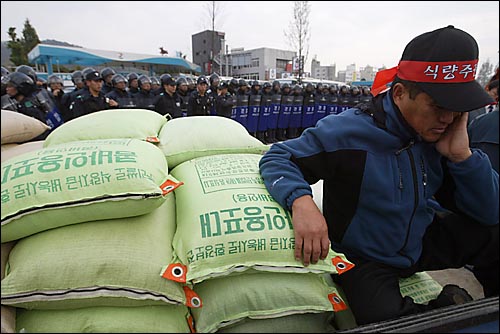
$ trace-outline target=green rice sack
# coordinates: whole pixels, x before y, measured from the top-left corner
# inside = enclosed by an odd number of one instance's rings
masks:
[[[160,206],[164,201],[163,183],[167,181],[168,169],[165,157],[159,149],[153,144],[135,139],[114,139],[73,142],[33,151],[12,158],[1,164],[2,169],[1,182],[1,243],[18,239],[56,227],[90,221],[135,216],[147,213]]]
[[[191,116],[189,117],[176,118],[167,122],[162,128],[159,135],[160,142],[159,147],[164,153],[171,169],[183,162],[194,158],[212,155],[232,153],[249,153],[262,154],[270,148],[249,134],[245,127],[236,121],[222,116]]]
[[[175,230],[175,204],[174,193],[167,195],[164,204],[150,213],[140,216],[97,221],[65,226],[39,233],[22,239],[17,242],[10,254],[5,277],[1,283],[1,304],[30,309],[63,309],[102,306],[132,306],[178,304],[185,304],[185,294],[180,283],[164,279],[158,274],[164,262],[172,258],[172,241]]]
[[[158,142],[158,135],[161,128],[167,121],[167,118],[154,111],[143,109],[108,109],[81,116],[71,120],[58,127],[49,134],[45,140],[44,147],[49,147],[54,145],[76,141],[102,139],[125,138],[130,138],[154,142]]]
[[[179,280],[196,283],[208,278],[226,275],[251,269],[280,272],[292,272],[339,273],[351,266],[344,256],[331,250],[326,259],[306,267],[294,258],[294,233],[290,213],[278,204],[267,191],[260,175],[258,165],[261,155],[253,154],[225,154],[197,158],[183,163],[172,170],[171,174],[185,185],[176,189],[177,229],[174,239],[174,252],[180,264],[187,268],[168,266],[166,272],[172,269],[185,270],[185,276],[178,275]]]
[[[210,333],[227,326],[232,326],[246,319],[264,319],[275,318],[297,314],[333,312],[339,308],[330,300],[339,294],[334,287],[328,285],[320,274],[304,273],[282,273],[258,272],[210,279],[194,285],[194,290],[203,301],[203,307],[191,309],[197,332]]]
[[[98,307],[77,309],[59,310],[18,310],[17,328],[27,333],[191,333],[187,321],[190,313],[185,305],[167,305],[165,306],[121,307]]]

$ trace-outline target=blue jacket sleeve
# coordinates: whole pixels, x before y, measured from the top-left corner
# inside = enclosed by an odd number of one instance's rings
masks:
[[[448,167],[456,185],[456,190],[454,194],[456,204],[458,208],[478,221],[484,224],[491,225],[498,224],[499,218],[499,179],[498,173],[492,168],[488,156],[480,150],[472,149],[473,155],[466,160],[459,163],[453,163],[448,161]]]
[[[259,165],[261,174],[264,180],[265,185],[270,194],[285,208],[290,210],[295,199],[304,195],[312,195],[310,184],[324,177],[311,169],[301,169],[296,162],[296,158],[303,158],[313,156],[320,156],[324,151],[320,138],[322,132],[327,128],[319,126],[307,129],[299,138],[289,140],[279,143],[273,144],[268,152],[261,159]],[[312,180],[310,183],[306,180]]]

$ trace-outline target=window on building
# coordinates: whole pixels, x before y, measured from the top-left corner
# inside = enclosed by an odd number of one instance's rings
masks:
[[[287,64],[288,64],[288,60],[282,59],[276,59],[276,68],[281,69],[285,69]]]
[[[252,58],[251,61],[251,66],[254,67],[259,67],[259,58]]]

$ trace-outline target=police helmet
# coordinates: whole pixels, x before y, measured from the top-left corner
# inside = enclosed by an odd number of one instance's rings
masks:
[[[280,87],[283,89],[287,88],[291,88],[289,83],[285,83]]]
[[[77,83],[81,83],[83,80],[83,76],[82,71],[78,70],[73,72],[71,78],[72,82],[76,85]]]
[[[151,84],[151,81],[149,77],[145,75],[142,75],[138,77],[138,82],[139,86],[143,86],[141,85],[146,84],[148,83]]]
[[[200,84],[207,84],[208,86],[208,82],[206,77],[202,75],[203,76],[198,77],[197,82],[198,86]]]
[[[85,81],[86,79],[86,78],[89,73],[96,72],[96,70],[95,69],[91,67],[87,67],[82,70],[82,76]]]
[[[305,89],[307,90],[305,91],[310,91],[314,90],[314,84],[312,83],[307,83]]]
[[[188,87],[193,88],[195,86],[195,82],[194,82],[193,78],[189,77],[186,77],[187,83],[188,83]]]
[[[233,87],[237,87],[238,85],[238,80],[236,78],[232,78],[230,81],[230,86]]]
[[[118,83],[123,82],[124,82],[126,85],[128,81],[127,80],[123,75],[119,74],[114,74],[111,80],[113,86],[115,87]]]
[[[179,77],[176,82],[176,83],[178,87],[182,85],[186,85],[187,87],[188,83],[188,82],[186,78],[184,77]]]
[[[351,96],[352,95],[356,95],[360,94],[360,90],[358,86],[352,86],[350,89]]]
[[[254,80],[251,85],[252,87],[259,86],[260,86],[260,84],[258,80]]]
[[[35,82],[37,81],[37,76],[35,70],[31,67],[27,65],[21,65],[16,68],[16,72],[20,72],[25,74],[28,76]]]
[[[238,83],[240,87],[247,86],[247,83],[245,79],[240,79]]]
[[[139,78],[139,76],[134,72],[132,72],[128,74],[127,77],[128,81],[131,82],[131,81]]]
[[[274,80],[276,81],[273,81],[272,85],[273,87],[277,86],[280,87],[281,85],[279,81],[278,80]]]
[[[1,66],[1,75],[2,77],[6,76],[11,72],[8,69],[3,66]]]
[[[218,74],[214,73],[212,74],[211,74],[209,79],[210,81],[210,85],[214,85],[214,82],[219,82],[220,80],[220,78]]]
[[[218,89],[220,89],[221,90],[225,88],[229,88],[229,83],[225,81],[223,81],[219,84]]]
[[[17,92],[25,96],[28,96],[35,91],[36,87],[35,82],[26,74],[22,72],[13,72],[8,75],[8,80],[7,85],[11,85],[16,88]]]
[[[160,83],[160,82],[158,78],[154,76],[151,76],[150,78],[152,86],[154,83],[154,85],[158,85],[159,87]]]
[[[106,67],[102,69],[100,73],[101,77],[105,80],[107,76],[116,74],[115,70],[109,67]]]
[[[49,85],[53,84],[58,83],[62,85],[63,85],[63,80],[58,76],[54,74],[53,74],[48,77],[48,83]]]
[[[272,83],[266,82],[263,84],[263,89],[270,88],[272,87],[271,84]]]

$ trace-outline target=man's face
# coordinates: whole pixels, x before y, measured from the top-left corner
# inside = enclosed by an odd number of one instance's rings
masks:
[[[165,85],[165,88],[167,92],[171,95],[173,95],[175,93],[176,89],[176,85]]]
[[[101,91],[103,83],[102,79],[100,80],[87,80],[87,84],[89,88],[89,91],[97,93]]]
[[[429,95],[423,92],[419,93],[414,100],[410,99],[409,93],[407,89],[403,87],[404,92],[395,101],[408,124],[427,142],[435,142],[439,140],[449,126],[461,113],[448,110],[438,106]]]
[[[201,83],[197,85],[197,89],[200,94],[203,95],[204,95],[207,90],[208,86],[206,83]]]

